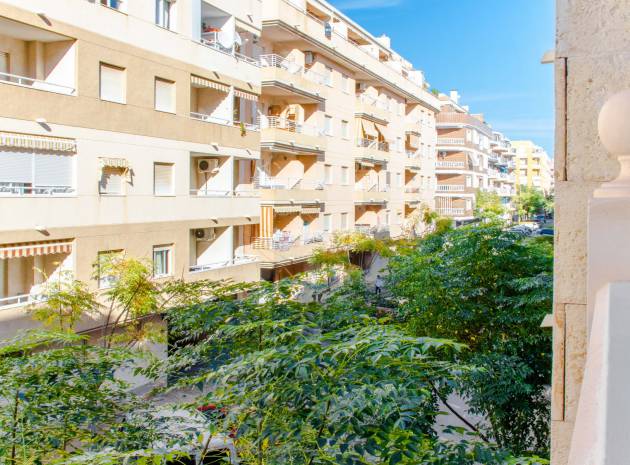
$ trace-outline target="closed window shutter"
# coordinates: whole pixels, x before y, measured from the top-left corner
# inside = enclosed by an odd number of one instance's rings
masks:
[[[160,79],[155,79],[155,109],[161,111],[175,113],[175,84],[172,82]]]
[[[73,156],[68,155],[35,153],[34,158],[34,184],[37,186],[59,186],[68,187],[72,186],[73,170]]]
[[[154,163],[154,195],[173,195],[173,164]]]
[[[0,182],[11,183],[32,183],[33,181],[32,173],[33,155],[32,153],[20,152],[0,151]]]
[[[119,168],[113,167],[104,167],[102,171],[101,179],[99,183],[99,192],[102,194],[123,194],[123,170]]]
[[[104,64],[101,64],[100,69],[100,98],[104,100],[120,103],[125,103],[125,71],[124,69]]]

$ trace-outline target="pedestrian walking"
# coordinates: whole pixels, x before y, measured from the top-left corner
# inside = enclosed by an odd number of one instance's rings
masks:
[[[383,285],[384,284],[383,280],[380,275],[377,275],[375,282],[375,291],[377,296],[380,296],[382,291]]]

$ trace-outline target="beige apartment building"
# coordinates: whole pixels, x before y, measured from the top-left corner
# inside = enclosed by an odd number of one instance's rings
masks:
[[[436,192],[436,211],[442,215],[451,217],[458,223],[466,222],[473,219],[477,192],[481,190],[495,192],[500,196],[504,205],[511,209],[511,199],[515,195],[514,182],[514,151],[509,141],[500,133],[494,132],[482,114],[471,114],[468,107],[459,104],[460,95],[456,91],[452,91],[449,96],[440,93],[441,109],[437,116],[438,156],[436,162],[437,187]]]
[[[516,179],[517,187],[524,186],[541,190],[547,195],[553,192],[554,183],[553,168],[553,161],[542,147],[536,145],[533,141],[527,140],[520,140],[518,141],[513,141],[512,144],[516,150]]]
[[[435,118],[440,101],[427,91],[424,75],[392,50],[386,37],[375,38],[325,2],[276,0],[141,0],[63,0],[43,3],[36,0],[4,0],[0,2],[0,208],[0,337],[30,323],[24,309],[37,298],[44,283],[71,275],[95,288],[107,288],[107,279],[99,275],[99,265],[114,253],[152,261],[156,279],[173,276],[189,279],[229,279],[235,281],[277,279],[305,269],[315,247],[327,247],[336,231],[359,231],[384,237],[400,237],[423,206],[433,207],[435,184]]]

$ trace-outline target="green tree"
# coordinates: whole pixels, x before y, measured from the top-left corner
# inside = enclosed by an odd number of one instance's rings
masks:
[[[506,212],[506,207],[502,204],[500,196],[497,193],[493,192],[478,190],[476,196],[475,216],[479,218],[488,219],[492,220],[501,218]]]
[[[546,393],[551,371],[550,335],[539,327],[545,315],[551,312],[553,250],[548,242],[521,238],[504,230],[501,226],[492,225],[465,227],[428,237],[415,248],[409,248],[390,260],[389,283],[392,293],[401,300],[401,317],[416,335],[451,339],[465,344],[472,349],[459,355],[464,362],[485,369],[468,372],[457,389],[468,401],[471,413],[483,415],[488,421],[477,426],[501,446],[515,453],[531,453],[546,454],[549,446],[549,406]]]
[[[522,219],[527,219],[537,214],[541,214],[545,212],[546,199],[544,194],[540,189],[534,188],[530,188],[526,186],[521,186],[514,202],[519,216]]]

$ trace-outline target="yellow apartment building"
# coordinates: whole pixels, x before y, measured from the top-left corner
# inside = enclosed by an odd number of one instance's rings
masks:
[[[512,141],[512,145],[516,148],[516,178],[517,186],[525,186],[538,189],[542,191],[547,195],[552,193],[554,185],[553,170],[553,161],[542,147],[537,146],[533,141],[527,140]]]

